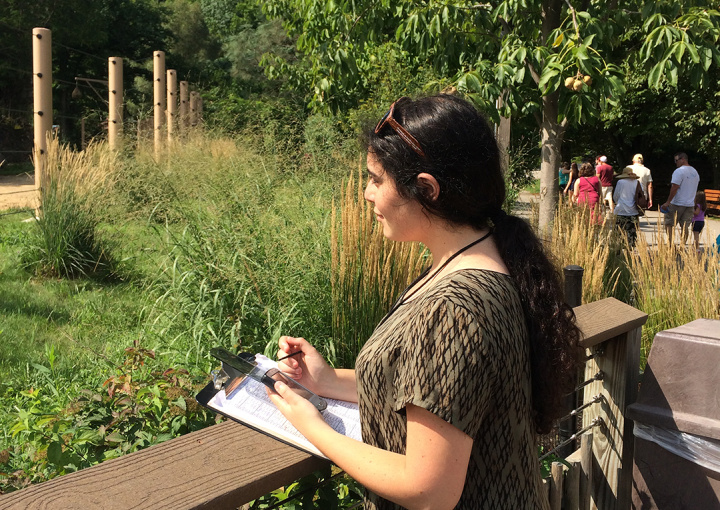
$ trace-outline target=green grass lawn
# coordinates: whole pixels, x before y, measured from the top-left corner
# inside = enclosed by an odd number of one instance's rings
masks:
[[[540,179],[535,179],[535,180],[523,189],[523,191],[536,194],[540,192]]]

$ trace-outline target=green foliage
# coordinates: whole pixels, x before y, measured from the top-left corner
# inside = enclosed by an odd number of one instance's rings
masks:
[[[98,232],[99,220],[92,215],[83,199],[71,188],[59,189],[55,181],[51,181],[50,185],[43,190],[43,214],[36,221],[36,228],[24,245],[23,259],[25,266],[38,275],[67,277],[90,276],[104,278],[117,276],[117,263],[113,258],[107,242],[101,239]]]
[[[192,397],[197,389],[194,381],[185,370],[168,369],[164,371],[152,370],[149,364],[155,357],[154,352],[140,347],[137,342],[125,351],[125,360],[103,384],[108,390],[84,391],[80,397],[69,400],[64,394],[66,388],[58,387],[55,369],[56,353],[52,347],[46,351],[48,365],[32,364],[39,384],[38,388],[23,389],[5,388],[3,398],[10,394],[17,394],[13,413],[15,421],[9,431],[17,445],[0,453],[0,464],[13,474],[0,483],[0,492],[7,492],[96,464],[102,461],[147,447],[209,425],[215,420],[213,414],[200,407]]]
[[[512,211],[520,192],[531,184],[534,179],[532,172],[538,168],[539,162],[538,146],[537,141],[521,139],[510,147],[508,157],[508,168],[505,174],[506,192],[506,198],[502,208],[507,211]]]
[[[276,490],[252,502],[248,510],[257,510],[275,508],[280,508],[285,510],[316,509],[332,510],[337,509],[356,508],[361,501],[363,495],[361,486],[350,477],[341,472],[333,475],[330,468],[311,474],[287,486]]]
[[[171,11],[166,25],[168,30],[173,36],[173,43],[168,49],[172,55],[172,59],[181,62],[183,68],[199,70],[209,61],[218,58],[220,51],[220,42],[211,36],[202,14],[200,3],[190,0],[174,0],[170,3]]]

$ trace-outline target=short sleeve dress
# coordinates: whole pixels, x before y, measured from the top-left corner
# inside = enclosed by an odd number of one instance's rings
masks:
[[[407,427],[405,409],[408,403],[424,408],[455,426],[474,439],[463,493],[456,509],[523,510],[548,508],[548,499],[543,496],[531,410],[531,391],[528,335],[520,298],[511,278],[501,273],[478,269],[464,269],[445,276],[420,297],[402,305],[376,329],[359,354],[356,365],[359,404],[364,442],[400,454],[405,453]],[[394,509],[402,508],[368,491],[365,509]]]

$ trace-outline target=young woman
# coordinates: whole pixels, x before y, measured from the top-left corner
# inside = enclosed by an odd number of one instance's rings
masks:
[[[579,177],[579,171],[577,163],[573,162],[571,165],[570,174],[567,184],[562,192],[570,197],[571,197],[574,190],[575,185]]]
[[[590,209],[590,223],[602,223],[602,214],[596,214],[596,209],[602,202],[600,201],[601,191],[601,184],[591,163],[582,163],[579,172],[579,176],[574,185],[573,196],[575,202],[579,205],[583,205]]]
[[[333,431],[311,404],[280,383],[271,398],[289,421],[328,457],[367,489],[366,508],[545,509],[549,504],[541,486],[535,432],[547,432],[562,410],[563,395],[573,388],[579,333],[570,307],[563,303],[561,280],[528,223],[502,211],[505,189],[498,148],[489,125],[468,102],[448,94],[414,100],[398,99],[367,138],[368,181],[365,194],[387,239],[424,243],[432,254],[432,264],[402,295],[361,350],[354,370],[332,369],[305,338],[281,337],[279,357],[298,351],[303,352],[280,363],[284,371],[321,396],[359,402],[363,439],[362,444]]]

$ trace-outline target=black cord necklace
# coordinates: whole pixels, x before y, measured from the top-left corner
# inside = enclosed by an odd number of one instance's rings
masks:
[[[492,229],[480,238],[463,247],[454,253],[420,285],[411,292],[407,293],[430,272],[431,266],[425,269],[403,292],[387,314],[383,318],[378,325],[378,327],[384,323],[392,314],[410,298],[423,288],[427,284],[435,278],[451,261],[464,252],[488,238],[493,233]]]

